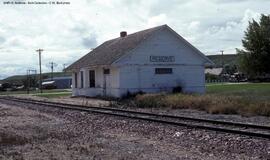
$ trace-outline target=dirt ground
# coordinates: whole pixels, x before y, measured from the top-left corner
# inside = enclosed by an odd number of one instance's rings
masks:
[[[75,159],[148,159],[231,159],[270,159],[270,141],[263,139],[246,137],[242,136],[212,132],[202,130],[188,129],[184,127],[177,127],[148,122],[94,114],[90,114],[83,112],[62,110],[31,105],[23,105],[18,103],[1,100],[0,103],[0,159],[16,159],[20,160],[29,159],[58,159],[62,160]]]

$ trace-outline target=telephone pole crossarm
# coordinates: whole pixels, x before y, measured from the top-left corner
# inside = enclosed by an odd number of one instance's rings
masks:
[[[51,80],[53,80],[53,79],[54,66],[57,66],[57,64],[53,62],[48,63],[50,64],[51,72]]]

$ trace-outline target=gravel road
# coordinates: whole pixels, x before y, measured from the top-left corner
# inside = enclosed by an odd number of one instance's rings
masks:
[[[0,159],[61,159],[65,160],[72,159],[147,159],[216,159],[222,160],[225,159],[270,159],[270,141],[265,139],[253,138],[236,135],[219,133],[182,127],[177,127],[136,120],[132,120],[116,117],[93,114],[89,114],[84,112],[72,111],[50,108],[46,108],[34,105],[28,105],[0,100]]]

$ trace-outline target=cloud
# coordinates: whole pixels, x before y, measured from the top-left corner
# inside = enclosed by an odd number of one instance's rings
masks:
[[[167,24],[196,47],[205,53],[210,54],[214,54],[220,50],[225,50],[225,53],[234,53],[234,48],[241,47],[241,40],[249,21],[253,18],[257,21],[261,13],[269,14],[270,1],[262,0],[255,1],[249,0],[234,1],[230,0],[172,0],[168,1],[158,0],[139,0],[135,1],[123,0],[70,0],[71,5],[57,5],[53,6],[45,5],[6,5],[0,4],[0,77],[16,74],[24,74],[28,68],[38,68],[38,56],[35,50],[39,48],[45,49],[42,55],[44,73],[50,69],[45,65],[51,61],[53,61],[59,65],[55,69],[60,71],[64,63],[70,64],[88,52],[93,48],[105,41],[119,36],[119,32],[124,30],[131,33],[159,25]]]
[[[226,50],[224,51],[228,53],[226,54],[234,54],[235,52],[235,48],[241,48],[241,40],[244,36],[244,32],[249,24],[247,23],[253,19],[258,20],[260,16],[260,14],[249,9],[247,9],[242,17],[242,19],[234,21],[227,21],[225,25],[217,26],[214,25],[210,27],[204,32],[198,38],[205,42],[203,46],[202,45],[203,50],[207,50],[211,53],[213,54],[220,50]],[[206,43],[206,41],[209,41],[214,43],[216,45],[212,45],[211,43]]]
[[[234,0],[215,0],[216,3],[235,3],[236,1]],[[238,0],[237,2],[239,2],[237,3],[252,1],[250,0]]]
[[[5,38],[4,37],[0,37],[0,45],[5,42]]]
[[[156,16],[154,16],[149,18],[147,23],[147,27],[152,27],[162,25],[168,23],[168,16],[167,18],[166,14],[160,14]]]
[[[92,48],[96,46],[97,46],[97,44],[96,37],[94,35],[90,35],[90,36],[85,37],[82,39],[83,43],[83,45],[87,48]]]

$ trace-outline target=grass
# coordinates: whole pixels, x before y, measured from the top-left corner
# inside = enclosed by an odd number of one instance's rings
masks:
[[[10,95],[23,94],[27,94],[27,91],[23,90],[25,91],[4,91],[0,92],[0,95]],[[43,90],[43,93],[50,93],[65,92],[69,92],[68,90],[62,89],[53,89],[49,90]],[[37,94],[41,91],[37,90],[33,90],[35,91],[30,91],[29,95],[30,94]]]
[[[206,112],[216,114],[238,114],[246,116],[255,115],[270,116],[270,83],[260,83],[254,84],[251,83],[247,84],[233,84],[211,85],[207,85],[207,93],[204,95],[173,94],[151,94],[139,95],[134,98],[134,104],[138,107],[148,107],[152,108],[157,107],[161,107],[187,109],[194,109],[206,111]]]
[[[0,92],[0,95],[4,95],[17,94],[27,94],[27,91],[23,90],[25,91],[4,91]],[[69,92],[68,90],[62,89],[48,89],[47,90],[43,90],[42,89],[43,93],[48,93],[63,92]],[[40,92],[39,90],[33,90],[35,91],[30,91],[30,94],[36,94]]]
[[[194,109],[206,111],[206,112],[216,114],[238,114],[247,116],[254,115],[270,116],[270,83],[245,83],[243,84],[208,84],[206,87],[207,92],[203,95],[179,94],[150,94],[138,95],[131,101],[127,100],[127,105],[138,107],[142,107],[153,108],[159,107],[185,109]],[[41,94],[36,91],[32,92],[31,95],[42,97],[51,98],[57,98],[65,96],[71,96],[71,92],[66,90],[43,90],[45,91]],[[26,94],[26,91],[16,91],[14,92],[0,92],[0,94]]]
[[[21,94],[26,94],[26,91],[0,91],[0,95],[8,95]]]
[[[43,93],[35,94],[35,96],[49,98],[57,98],[62,97],[71,96],[71,92],[56,92],[54,93]]]
[[[250,99],[255,101],[259,101],[270,100],[270,83],[246,83],[242,84],[224,84],[218,85],[220,84],[212,85],[207,85],[206,90],[207,90],[207,94],[214,95],[233,96],[239,96],[246,99]]]
[[[71,91],[66,90],[62,89],[54,89],[50,90],[43,90],[43,93],[39,93],[39,91],[32,91],[28,94],[31,95],[40,97],[51,98],[57,98],[65,96],[71,96]],[[10,91],[6,92],[0,92],[0,95],[23,95],[23,94],[27,95],[27,92],[25,91]]]

